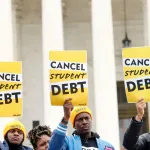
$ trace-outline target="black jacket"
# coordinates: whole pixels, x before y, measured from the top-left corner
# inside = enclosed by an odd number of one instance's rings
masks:
[[[150,150],[150,133],[147,133],[140,135],[140,131],[143,124],[143,121],[139,122],[134,119],[134,116],[131,121],[130,125],[127,130],[124,136],[123,145],[127,150]]]

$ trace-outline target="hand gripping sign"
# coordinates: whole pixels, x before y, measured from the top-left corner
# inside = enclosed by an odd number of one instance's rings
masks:
[[[68,98],[72,98],[72,102],[74,106],[83,105],[87,105],[88,95],[88,88],[87,69],[87,60],[86,51],[82,51],[78,50],[79,51],[50,51],[49,56],[49,68],[50,68],[49,72],[50,90],[50,94],[51,104],[54,105],[63,105],[64,101]]]
[[[123,62],[123,63],[124,82],[126,94],[128,102],[137,102],[138,99],[143,97],[146,102],[150,101],[150,47],[140,47],[136,48],[124,48],[122,52]]]
[[[21,116],[22,114],[22,63],[20,62],[0,62],[0,117],[4,117]]]

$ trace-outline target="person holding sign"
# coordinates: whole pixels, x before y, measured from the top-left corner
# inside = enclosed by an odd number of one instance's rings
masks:
[[[63,107],[64,109],[64,116],[62,120],[59,124],[57,128],[53,133],[49,144],[49,150],[114,150],[114,147],[109,143],[100,139],[99,135],[98,134],[91,131],[92,121],[92,115],[91,111],[88,107],[84,106],[79,106],[73,109],[73,106],[71,101],[70,100],[72,99],[67,99],[64,103]],[[75,130],[72,135],[73,136],[66,136],[67,126],[69,120],[69,118],[71,122],[73,127]]]
[[[4,133],[4,139],[6,139],[2,142],[4,143],[0,142],[0,150],[33,150],[30,148],[22,145],[26,137],[25,127],[24,126],[21,122],[17,121],[13,121],[9,123],[5,126],[3,133]]]
[[[49,145],[49,141],[52,133],[49,127],[45,125],[46,126],[38,126],[29,131],[27,138],[31,141],[30,142],[32,145],[34,149],[35,150],[48,150]]]
[[[142,119],[144,115],[144,110],[146,107],[146,102],[145,104],[144,99],[139,99],[141,100],[138,100],[136,104],[137,114],[136,116],[132,118],[130,125],[125,133],[123,143],[123,145],[126,149],[131,150],[149,150],[150,148],[150,133],[146,133],[139,136],[141,128],[143,124],[143,120]]]

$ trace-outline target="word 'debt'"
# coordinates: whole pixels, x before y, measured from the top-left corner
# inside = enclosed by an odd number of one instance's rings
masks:
[[[78,88],[82,89],[81,90],[80,92],[84,92],[84,85],[87,83],[85,82],[79,82],[75,83],[70,83],[62,84],[61,86],[59,85],[51,85],[52,96],[53,95],[57,95],[61,93],[62,91],[62,94],[73,94],[78,92]]]
[[[0,94],[0,105],[5,104],[9,104],[13,102],[14,100],[14,103],[18,103],[19,99],[19,95],[21,95],[21,92],[15,92],[11,93],[6,93]]]
[[[150,89],[150,79],[148,78],[146,79],[142,79],[134,81],[130,81],[126,82],[127,87],[128,91],[128,92],[132,92],[136,90],[136,89],[140,91],[140,90],[149,89]]]

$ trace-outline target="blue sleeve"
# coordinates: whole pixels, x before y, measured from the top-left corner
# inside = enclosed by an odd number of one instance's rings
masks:
[[[60,123],[59,124],[57,127],[57,129],[55,129],[50,140],[49,145],[49,150],[67,150],[67,143],[66,136],[67,126],[64,125]]]
[[[4,150],[9,148],[7,147],[5,147],[3,143],[0,141],[0,150]]]

